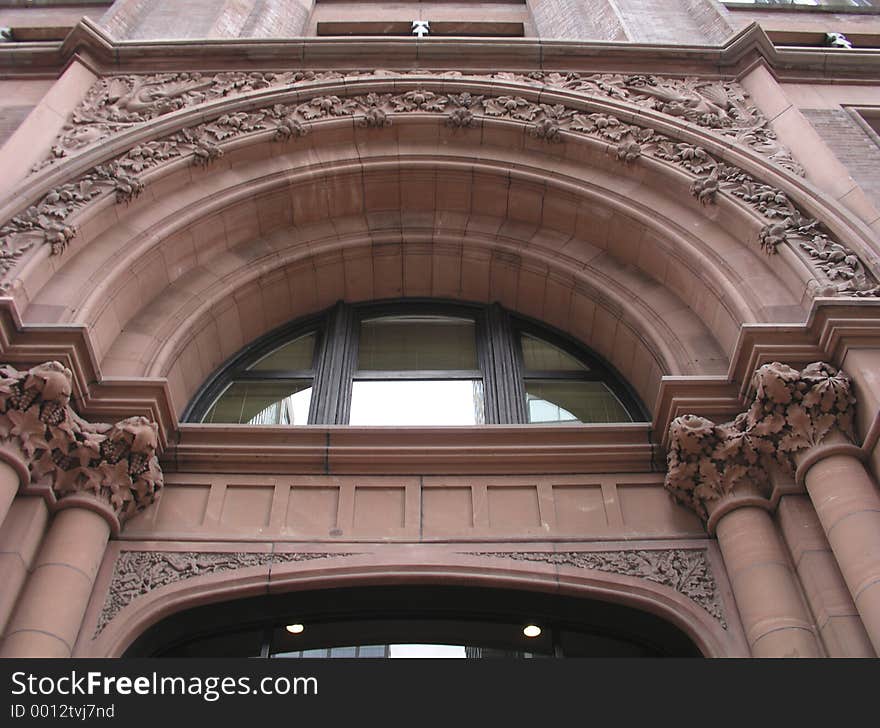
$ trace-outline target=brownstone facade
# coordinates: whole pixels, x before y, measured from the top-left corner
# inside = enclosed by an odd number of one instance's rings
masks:
[[[701,0],[628,0],[395,3],[280,0],[172,2],[168,0],[121,0],[92,5],[0,3],[0,25],[10,29],[0,48],[0,512],[0,653],[4,656],[121,656],[156,628],[193,608],[330,589],[462,587],[553,595],[645,613],[677,630],[705,657],[876,657],[880,646],[880,177],[877,140],[880,8],[846,2],[794,7]],[[348,425],[343,415],[303,425],[208,424],[190,415],[206,384],[242,351],[291,322],[377,301],[496,305],[594,353],[646,413],[627,422],[391,427]]]

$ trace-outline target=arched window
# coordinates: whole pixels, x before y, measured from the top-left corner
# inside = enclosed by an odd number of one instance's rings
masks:
[[[193,422],[262,425],[339,424],[410,426],[545,423],[612,423],[645,419],[644,410],[629,388],[596,356],[559,332],[506,311],[497,304],[487,306],[418,301],[393,303],[337,305],[322,314],[279,328],[241,351],[212,376],[187,409],[183,418]]]

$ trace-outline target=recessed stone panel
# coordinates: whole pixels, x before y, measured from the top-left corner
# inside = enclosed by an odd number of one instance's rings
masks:
[[[514,487],[496,486],[488,486],[488,498],[489,526],[493,529],[508,531],[519,528],[536,528],[541,526],[539,511],[537,488],[533,486]]]
[[[626,530],[635,530],[653,533],[685,534],[692,533],[701,534],[705,532],[697,516],[685,508],[674,503],[662,484],[634,484],[618,483],[617,490]]]
[[[607,527],[608,523],[602,492],[600,484],[594,485],[557,485],[553,487],[553,491],[557,528],[564,532],[582,532],[589,529],[601,529]]]
[[[250,527],[262,528],[268,526],[274,491],[273,487],[259,486],[227,486],[221,517],[221,523],[236,527]]]
[[[387,531],[403,528],[405,524],[405,488],[367,487],[355,487],[354,529],[361,533],[368,531],[380,538]]]
[[[423,489],[422,494],[423,516],[423,531],[425,535],[444,535],[448,536],[469,532],[473,527],[473,503],[471,487],[433,487]]]
[[[289,531],[305,534],[322,535],[327,536],[332,529],[336,528],[339,498],[339,489],[335,487],[292,487],[290,492],[285,523],[285,528]]]
[[[156,519],[156,529],[161,530],[168,530],[201,525],[203,521],[210,491],[210,485],[171,485],[164,488],[158,504],[158,511]]]

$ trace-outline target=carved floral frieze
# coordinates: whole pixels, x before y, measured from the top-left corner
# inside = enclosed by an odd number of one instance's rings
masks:
[[[323,83],[353,78],[401,76],[435,76],[443,78],[471,78],[486,82],[505,81],[568,91],[588,96],[618,99],[689,121],[751,147],[787,169],[801,175],[803,171],[786,148],[779,143],[766,118],[748,99],[747,95],[737,83],[690,78],[680,79],[638,74],[589,74],[553,72],[470,74],[455,71],[435,72],[424,70],[401,72],[379,69],[370,71],[336,71],[228,72],[209,74],[188,72],[145,75],[116,75],[98,79],[62,129],[48,159],[38,165],[39,169],[109,136],[177,110],[215,100],[269,88],[299,87],[311,83]],[[412,103],[412,96],[396,111],[433,110],[430,104]],[[366,124],[375,125],[366,114]]]
[[[770,488],[769,467],[779,467],[785,472],[794,472],[794,454],[819,444],[834,427],[851,436],[855,403],[849,378],[844,372],[824,363],[814,363],[799,371],[776,361],[758,368],[753,379],[755,397],[748,410],[729,422],[718,425],[706,418],[690,415],[678,417],[671,423],[667,473],[664,485],[677,501],[686,505],[707,521],[711,503],[736,492],[738,488],[768,493]]]
[[[163,484],[163,475],[157,459],[158,433],[157,425],[143,417],[130,417],[112,425],[86,422],[69,407],[73,375],[58,362],[50,362],[21,372],[10,366],[0,366],[0,442],[12,444],[26,459],[32,485],[49,485],[58,501],[73,495],[88,495],[109,506],[120,522],[157,500]]]
[[[672,165],[694,177],[690,191],[704,204],[712,204],[721,192],[741,200],[767,221],[758,239],[763,250],[772,255],[783,242],[795,247],[839,295],[880,296],[880,287],[855,253],[833,238],[819,221],[807,217],[781,190],[763,183],[741,169],[728,164],[705,149],[606,113],[593,113],[561,104],[538,103],[522,96],[440,92],[420,87],[398,93],[372,93],[351,96],[317,95],[293,104],[282,104],[226,114],[159,139],[138,144],[110,162],[90,170],[78,180],[55,189],[0,228],[0,288],[9,288],[11,271],[26,253],[41,244],[50,245],[52,254],[60,255],[77,232],[72,219],[97,197],[113,193],[120,204],[130,201],[144,188],[140,175],[170,160],[189,157],[194,165],[207,166],[223,155],[222,144],[245,135],[268,132],[281,143],[307,135],[312,125],[323,120],[350,117],[361,127],[378,128],[392,124],[394,115],[420,113],[444,114],[447,125],[454,128],[472,127],[480,119],[506,119],[526,124],[531,135],[553,145],[571,134],[587,136],[607,143],[622,162],[630,165],[645,156]],[[670,114],[711,129],[769,153],[774,139],[759,112],[750,106],[734,84],[642,76],[558,74],[497,74],[490,78],[564,89],[591,96],[611,97]],[[174,109],[225,95],[269,86],[377,75],[390,75],[382,72],[343,75],[331,72],[323,74],[219,74],[209,86],[199,75],[178,74],[162,82],[148,83],[139,77],[116,77],[102,80],[87,101],[74,117],[75,138],[95,141],[103,137],[85,135],[82,129],[96,124],[108,134],[122,126],[142,123]],[[778,149],[770,155],[774,161],[794,170]],[[446,72],[437,77],[464,77],[459,73]]]
[[[652,550],[544,552],[482,552],[470,554],[475,555],[569,566],[640,578],[668,587],[693,601],[727,628],[719,590],[704,549],[662,549]]]
[[[101,633],[108,623],[124,608],[136,599],[153,590],[184,580],[206,575],[256,566],[297,562],[354,555],[350,553],[318,552],[270,553],[252,552],[180,552],[124,551],[116,559],[107,595],[96,625],[95,636]]]
[[[265,88],[294,84],[303,78],[303,74],[294,72],[272,73],[225,72],[212,75],[182,72],[145,75],[115,75],[99,79],[90,89],[63,127],[47,159],[36,167],[36,171],[94,143],[168,113],[210,101]]]

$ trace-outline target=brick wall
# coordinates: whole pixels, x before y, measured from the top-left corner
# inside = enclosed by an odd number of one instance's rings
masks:
[[[288,37],[302,35],[309,13],[311,0],[187,0],[186,4],[175,0],[118,0],[100,21],[114,37],[122,39],[270,37]]]
[[[713,20],[706,17],[710,10],[715,11],[716,7],[711,0],[664,0],[660,3],[656,0],[614,0],[631,41],[679,44],[713,44],[719,42],[716,30]],[[730,33],[721,33],[725,37]]]
[[[539,37],[557,39],[601,40],[626,40],[625,33],[619,16],[613,4],[614,0],[529,0],[529,5]]]
[[[880,205],[880,148],[868,134],[845,109],[800,109],[831,150],[846,167],[849,173],[875,205]]]
[[[545,38],[589,40],[606,40],[705,45],[723,43],[733,32],[727,10],[714,0],[528,0],[539,36]]]

